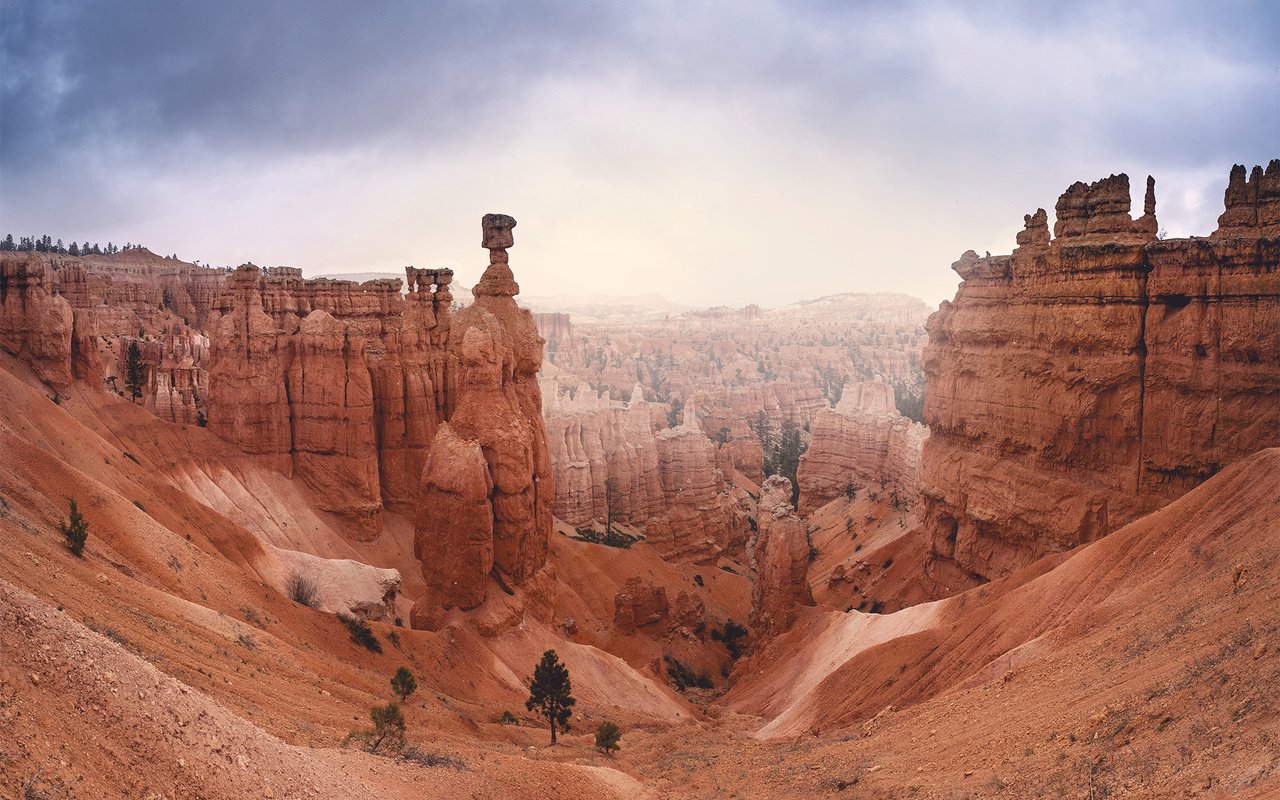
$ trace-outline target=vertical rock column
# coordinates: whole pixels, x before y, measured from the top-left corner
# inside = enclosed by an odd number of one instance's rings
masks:
[[[447,609],[473,609],[485,600],[491,571],[506,586],[523,584],[545,564],[552,524],[552,487],[537,375],[541,365],[543,344],[530,313],[514,303],[519,288],[509,267],[507,249],[513,245],[514,218],[493,213],[482,218],[483,246],[490,251],[490,265],[472,291],[476,301],[453,318],[447,367],[447,420],[437,430],[422,475],[422,508],[416,528],[415,550],[422,563],[427,592],[413,608],[413,627],[438,628]]]
[[[761,636],[773,636],[785,632],[796,620],[800,607],[815,605],[808,582],[809,546],[804,521],[795,514],[791,506],[791,482],[783,476],[775,475],[765,479],[758,508],[758,536],[754,551],[754,556],[757,574],[752,593],[751,622]]]

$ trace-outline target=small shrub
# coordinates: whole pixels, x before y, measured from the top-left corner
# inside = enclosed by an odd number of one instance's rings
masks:
[[[372,707],[370,713],[374,728],[369,738],[369,750],[375,753],[384,742],[392,749],[402,748],[404,743],[404,736],[406,725],[398,703],[392,701],[385,705]]]
[[[640,541],[641,537],[629,534],[616,530],[611,530],[604,533],[597,532],[589,528],[578,528],[572,538],[576,540],[623,549],[629,549],[635,542]]]
[[[509,710],[504,710],[497,720],[499,724],[520,726],[519,719]]]
[[[869,613],[874,614],[878,614],[882,613],[883,605],[882,601],[878,600],[873,600],[869,609]]]
[[[294,571],[290,576],[286,584],[286,593],[293,601],[311,608],[317,608],[319,591],[316,581],[312,578]]]
[[[737,660],[742,654],[741,640],[747,636],[748,632],[746,628],[730,618],[724,624],[722,629],[712,629],[711,638],[715,641],[723,642],[732,659]]]
[[[386,638],[391,642],[393,646],[400,650],[401,646],[401,638],[398,632],[393,630],[386,634]]]
[[[406,701],[408,696],[414,693],[417,687],[416,679],[407,667],[401,666],[397,670],[394,676],[390,679],[390,683],[396,695],[400,697],[401,702]]]
[[[714,688],[709,674],[705,670],[699,673],[694,673],[687,665],[667,653],[663,658],[667,666],[668,675],[678,690],[683,692],[687,688],[691,686],[706,689]]]
[[[610,721],[604,721],[599,726],[595,734],[595,747],[602,752],[609,754],[620,749],[620,741],[621,733],[618,725]]]
[[[79,511],[75,499],[69,499],[69,518],[59,523],[59,530],[63,535],[71,552],[80,558],[88,536],[88,522]]]
[[[382,653],[381,645],[367,622],[339,612],[336,616],[347,628],[352,641],[375,653]]]
[[[457,770],[462,770],[466,768],[464,762],[457,758],[433,752],[425,752],[412,745],[406,745],[397,756],[397,761],[412,763],[424,767],[445,767]]]
[[[703,577],[699,574],[695,574],[693,578],[694,583],[698,586],[701,587],[705,586]]]
[[[887,558],[882,565],[882,569],[887,569],[892,566],[893,562],[893,558]]]

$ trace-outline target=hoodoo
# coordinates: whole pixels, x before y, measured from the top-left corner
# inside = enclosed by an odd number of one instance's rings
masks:
[[[1233,168],[1218,229],[1209,238],[1161,239],[1156,233],[1154,181],[1148,178],[1143,217],[1131,219],[1128,176],[1115,175],[1090,185],[1075,183],[1060,197],[1052,239],[1043,208],[1027,218],[1012,255],[979,257],[970,250],[952,267],[964,279],[955,297],[930,318],[923,366],[927,380],[925,417],[931,433],[924,450],[923,482],[932,560],[926,568],[939,595],[1007,574],[1039,557],[1098,538],[1186,492],[1225,466],[1280,440],[1280,159],[1246,177],[1243,166]]]
[[[513,244],[514,218],[490,213],[482,219],[482,246],[490,251],[490,265],[472,291],[476,301],[453,318],[448,359],[448,420],[437,432],[422,475],[421,510],[416,527],[415,551],[422,562],[428,592],[414,606],[412,620],[415,627],[436,628],[449,608],[471,609],[485,600],[491,571],[506,585],[522,585],[545,565],[552,522],[553,494],[537,373],[541,365],[543,344],[529,311],[519,308],[513,298],[520,290],[508,265],[508,250]]]

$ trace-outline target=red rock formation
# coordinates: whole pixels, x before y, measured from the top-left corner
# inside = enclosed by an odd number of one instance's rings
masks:
[[[695,414],[686,415],[687,423],[676,428],[655,430],[653,408],[637,385],[628,404],[610,400],[583,386],[561,392],[560,377],[544,378],[547,401],[544,406],[555,489],[555,516],[577,526],[605,520],[612,501],[614,519],[643,529],[652,544],[667,556],[705,555],[742,548],[748,532],[749,504],[744,492],[729,485],[717,464],[718,449],[701,431]],[[614,481],[612,498],[605,485],[608,479]]]
[[[70,385],[72,378],[71,368],[73,317],[72,308],[65,299],[53,293],[50,270],[37,254],[5,252],[0,254],[0,346],[29,365],[38,377],[57,389],[64,389]]]
[[[756,575],[752,593],[751,624],[762,637],[775,636],[787,630],[795,620],[800,606],[814,606],[814,602],[807,579],[810,551],[804,521],[794,514],[791,504],[792,486],[786,477],[774,475],[766,479],[757,514],[758,534],[754,549]]]
[[[668,619],[670,608],[665,588],[637,576],[628,579],[615,596],[615,607],[614,624],[618,631],[625,634],[634,633],[637,628],[654,625]],[[686,599],[686,607],[690,602]]]
[[[428,627],[448,608],[472,609],[485,598],[484,584],[491,568],[502,582],[520,585],[532,578],[545,564],[552,524],[552,486],[537,374],[542,360],[542,343],[529,312],[518,307],[513,298],[520,291],[507,264],[515,219],[491,213],[482,221],[483,246],[490,250],[490,265],[472,291],[475,302],[458,313],[452,323],[448,363],[449,425],[436,434],[428,467],[423,474],[424,510],[416,527],[415,546],[431,591],[415,604],[414,619]],[[435,452],[440,443],[455,437],[459,442],[449,445],[467,476],[464,488],[450,473],[454,467]],[[462,561],[453,557],[459,528],[467,532],[466,551],[479,553]],[[478,487],[491,487],[482,508],[476,502]],[[492,562],[480,544],[488,528]],[[476,462],[477,447],[484,464]]]
[[[1041,556],[1097,538],[1190,489],[1228,463],[1280,441],[1280,197],[1280,160],[1245,180],[1242,166],[1233,170],[1219,229],[1208,239],[1156,240],[1154,184],[1149,179],[1143,217],[1130,219],[1128,178],[1123,175],[1069,188],[1057,204],[1056,238],[1050,239],[1044,210],[1028,216],[1013,255],[981,258],[969,251],[952,267],[964,278],[955,298],[930,319],[924,365],[927,381],[925,418],[932,432],[925,446],[923,485],[934,560],[929,569],[939,594],[1005,574]]]
[[[920,483],[920,454],[929,429],[904,417],[897,411],[892,386],[877,382],[857,382],[846,385],[836,408],[823,410],[816,417],[809,446],[801,458],[798,473],[800,491],[798,512],[806,517],[821,506],[853,489],[875,485],[909,503],[918,500]]]
[[[446,343],[448,339],[451,271],[406,269],[410,292],[402,297],[398,280],[374,280],[362,284],[326,279],[304,280],[295,268],[273,268],[264,272],[247,264],[229,276],[213,326],[210,358],[209,427],[247,452],[271,456],[288,475],[295,471],[331,503],[325,507],[343,514],[355,522],[354,532],[363,538],[376,536],[381,507],[416,511],[415,499],[432,437],[448,410],[445,375]]]
[[[2,258],[15,286],[30,281],[18,279],[17,272],[39,272],[38,285],[27,286],[25,291],[36,301],[26,304],[25,316],[35,315],[37,307],[69,305],[72,315],[69,353],[60,342],[62,321],[54,320],[18,322],[9,311],[14,327],[3,339],[12,344],[6,347],[29,363],[49,382],[65,387],[72,376],[95,388],[105,387],[122,394],[125,359],[130,344],[138,344],[145,364],[141,403],[162,418],[174,422],[197,423],[202,413],[207,374],[202,363],[207,342],[199,328],[209,316],[212,296],[222,285],[226,272],[157,256],[141,248],[110,255],[77,257],[52,253],[6,253]],[[21,341],[37,334],[51,343],[58,339],[55,350],[41,356]]]
[[[673,426],[684,420],[680,405],[696,405],[705,435],[723,444],[722,465],[757,484],[762,480],[763,454],[756,424],[762,410],[774,435],[786,419],[803,430],[821,410],[828,408],[846,381],[874,379],[894,385],[904,403],[919,405],[923,382],[918,366],[918,353],[924,339],[923,323],[930,310],[923,302],[899,295],[837,295],[778,309],[715,309],[685,314],[675,318],[598,322],[574,322],[571,337],[546,356],[551,364],[617,401],[626,398],[638,381],[650,402],[672,404]],[[543,324],[549,332],[555,328],[550,320]]]

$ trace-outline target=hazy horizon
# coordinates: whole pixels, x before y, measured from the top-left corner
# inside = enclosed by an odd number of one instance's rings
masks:
[[[1245,1],[1205,10],[1193,4],[1084,5],[1061,9],[1011,3],[981,9],[938,3],[849,6],[819,2],[722,4],[636,3],[614,8],[572,3],[385,5],[377,13],[340,3],[213,4],[15,2],[2,7],[0,106],[0,232],[142,242],[155,251],[218,264],[288,264],[312,273],[399,272],[404,264],[453,267],[464,282],[484,268],[478,217],[495,210],[518,218],[512,265],[526,295],[658,293],[673,302],[696,306],[778,305],[843,292],[901,291],[937,305],[959,282],[948,266],[966,250],[1010,252],[1024,214],[1052,206],[1067,185],[1126,171],[1138,200],[1147,173],[1156,176],[1159,224],[1172,237],[1212,232],[1232,163],[1258,164],[1280,155],[1280,10]]]

